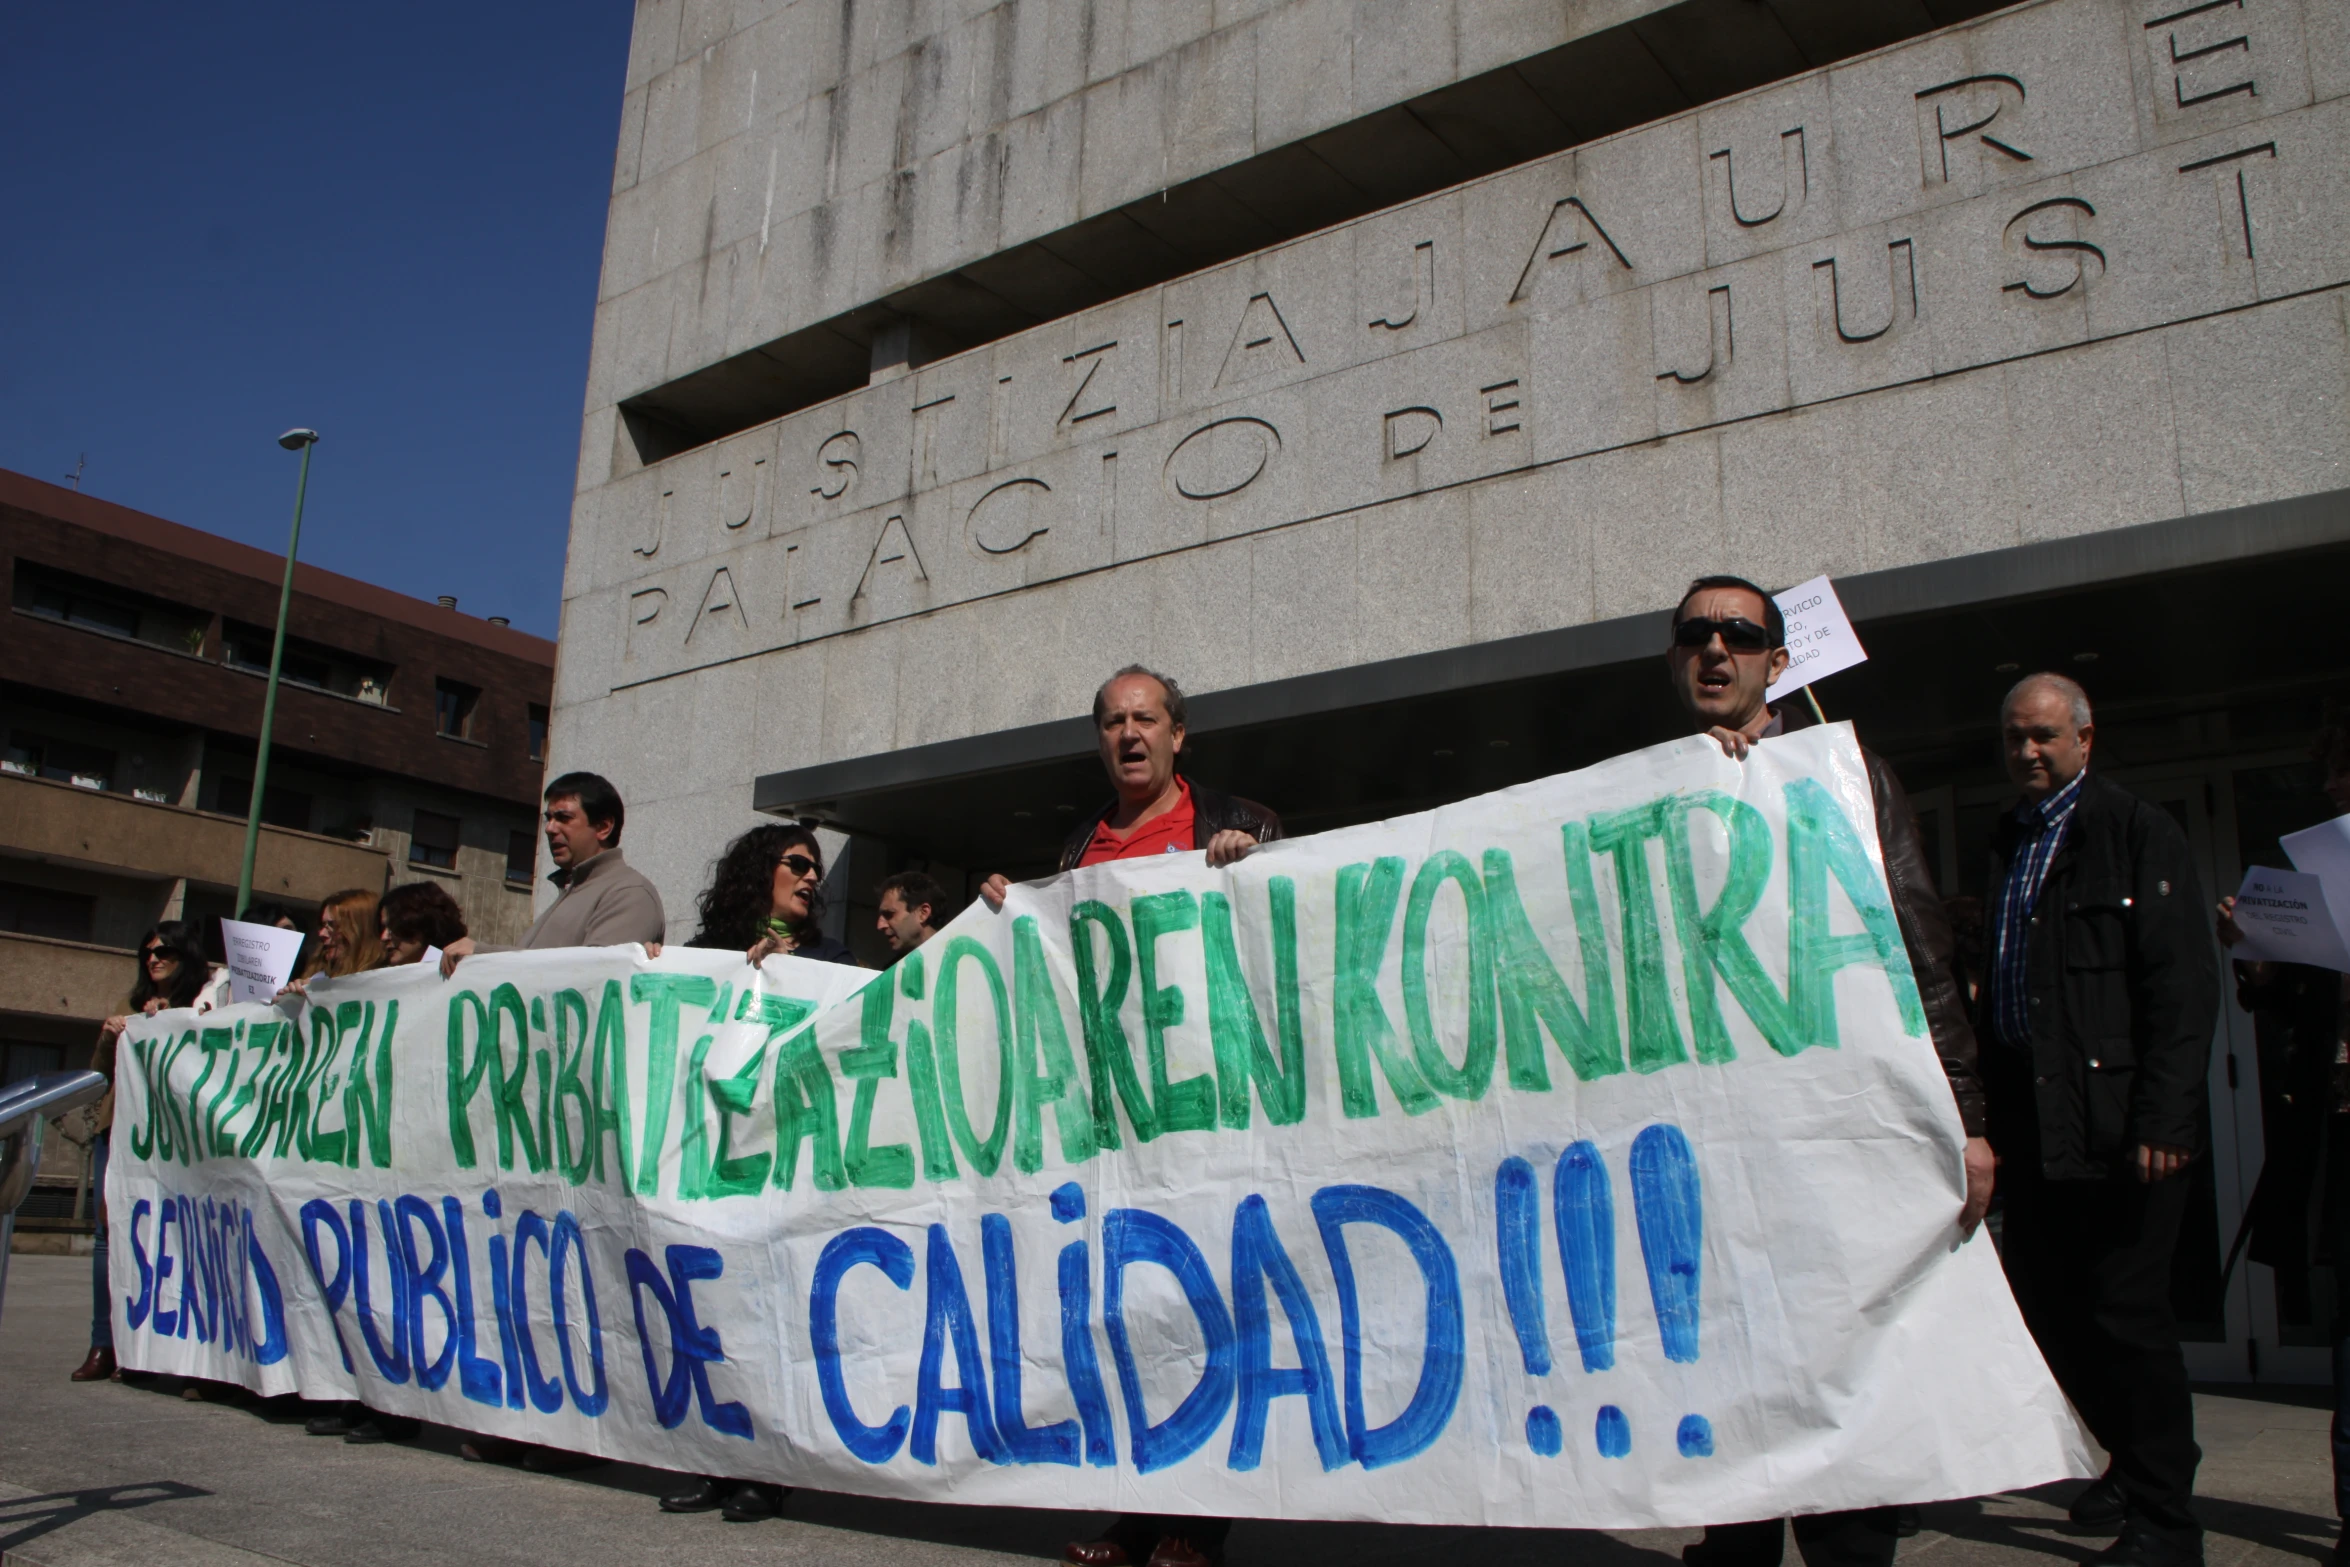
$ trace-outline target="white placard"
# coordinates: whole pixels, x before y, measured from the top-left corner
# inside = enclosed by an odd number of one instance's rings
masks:
[[[2284,836],[2279,842],[2297,870],[2321,878],[2330,889],[2336,906],[2350,912],[2350,815],[2344,815],[2310,828]]]
[[[2248,870],[2236,898],[2234,921],[2246,938],[2233,952],[2237,957],[2298,963],[2350,972],[2350,949],[2329,906],[2320,876],[2256,866]]]
[[[1774,702],[1824,677],[1866,661],[1867,656],[1836,593],[1829,575],[1822,575],[1774,596],[1784,619],[1789,662],[1781,678],[1767,689],[1766,698]]]
[[[223,918],[220,922],[231,983],[230,1001],[235,1004],[268,1004],[291,978],[303,944],[304,932]]]

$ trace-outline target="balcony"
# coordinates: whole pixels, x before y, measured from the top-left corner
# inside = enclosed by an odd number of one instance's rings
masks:
[[[243,821],[202,811],[13,774],[0,774],[0,852],[62,865],[163,880],[181,879],[222,888],[236,887],[245,832]],[[263,826],[257,853],[253,892],[258,896],[311,903],[346,887],[382,888],[387,880],[388,857],[377,848],[323,835]]]
[[[119,1012],[136,979],[137,954],[126,949],[0,931],[0,1013],[94,1020]]]

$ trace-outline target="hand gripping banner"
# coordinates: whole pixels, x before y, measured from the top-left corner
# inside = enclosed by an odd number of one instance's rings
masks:
[[[977,904],[887,972],[684,950],[599,949],[472,957],[450,982],[415,967],[314,984],[307,1002],[142,1019],[123,1052],[109,1189],[117,1346],[125,1364],[329,1399],[658,1466],[880,1495],[1028,1506],[1553,1527],[1681,1525],[1988,1493],[2094,1471],[2089,1445],[2018,1317],[1987,1236],[1959,1242],[1963,1136],[1890,906],[1863,759],[1847,726],[1768,741],[1741,765],[1696,737],[1419,816],[1272,844],[1224,872],[1194,853],[1115,863],[1015,888],[1000,914]]]

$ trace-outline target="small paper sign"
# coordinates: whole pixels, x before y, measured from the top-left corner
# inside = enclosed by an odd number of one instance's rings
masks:
[[[1867,654],[1858,640],[1828,576],[1822,575],[1774,596],[1784,618],[1789,664],[1779,680],[1768,688],[1766,698],[1774,702],[1826,676],[1866,661]]]
[[[268,1004],[291,978],[305,935],[298,930],[225,919],[220,920],[231,985],[231,998],[234,1003]]]
[[[2248,870],[2237,896],[2232,918],[2245,939],[2235,950],[2234,956],[2296,963],[2350,972],[2350,955],[2318,875],[2255,866]]]
[[[2297,870],[2320,877],[2335,893],[2337,902],[2350,911],[2350,870],[2350,814],[2282,837],[2281,845]]]

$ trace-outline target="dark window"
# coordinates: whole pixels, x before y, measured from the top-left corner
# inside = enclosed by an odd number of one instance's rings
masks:
[[[351,697],[377,705],[385,705],[393,667],[288,635],[280,664],[282,682]],[[232,668],[267,674],[274,637],[273,629],[241,622],[224,623],[224,661]]]
[[[191,608],[104,583],[90,581],[20,559],[15,574],[13,603],[19,610],[38,617],[116,636],[136,638],[156,645],[200,653],[209,616]]]
[[[0,751],[0,771],[51,779],[97,790],[107,789],[114,774],[116,758],[112,752],[97,747],[54,739],[22,729],[11,731],[5,749]]]
[[[527,885],[533,880],[536,847],[534,834],[524,831],[509,831],[505,875],[507,881]]]
[[[92,940],[95,903],[93,896],[0,881],[0,930],[21,934],[84,942]]]
[[[473,715],[480,693],[477,688],[444,679],[436,681],[436,729],[440,735],[461,738],[470,738]]]
[[[314,799],[308,793],[272,784],[266,789],[261,818],[265,825],[298,831],[310,831]],[[251,780],[225,775],[218,782],[215,810],[219,813],[243,818],[249,812],[251,800]]]
[[[446,869],[455,869],[460,836],[460,822],[458,818],[420,809],[415,812],[409,859],[411,863]]]
[[[59,1045],[10,1040],[0,1043],[0,1084],[10,1084],[48,1072],[62,1070],[64,1049]]]
[[[333,666],[328,659],[299,649],[289,643],[280,660],[280,681],[321,690],[336,690]],[[267,674],[274,639],[267,633],[240,632],[228,641],[227,660],[232,666]]]
[[[546,753],[549,725],[548,709],[532,703],[528,708],[528,755],[530,760],[543,760]]]

